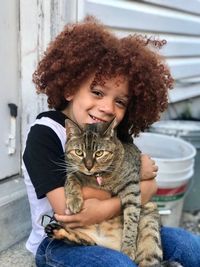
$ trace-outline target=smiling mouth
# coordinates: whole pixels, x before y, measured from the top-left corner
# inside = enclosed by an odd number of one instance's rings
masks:
[[[94,121],[98,123],[99,122],[106,122],[106,121],[96,117],[89,114],[89,115]]]

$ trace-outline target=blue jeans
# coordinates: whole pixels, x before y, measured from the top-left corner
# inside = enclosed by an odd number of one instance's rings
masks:
[[[98,246],[78,246],[70,245],[58,240],[54,240],[47,238],[45,238],[40,245],[37,251],[36,256],[36,263],[37,267],[111,267],[115,266],[122,267],[136,267],[136,265],[125,255],[117,251],[102,247]],[[161,236],[163,248],[164,256],[164,260],[176,261],[180,263],[185,267],[200,267],[200,237],[186,231],[184,229],[178,228],[163,227],[161,230]]]

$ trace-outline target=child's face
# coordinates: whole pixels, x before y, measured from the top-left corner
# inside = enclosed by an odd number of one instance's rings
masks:
[[[110,121],[115,117],[118,125],[123,118],[125,114],[128,103],[128,81],[122,76],[120,76],[106,80],[104,86],[96,85],[93,89],[89,88],[94,78],[94,76],[92,76],[80,86],[79,90],[73,95],[65,98],[70,101],[67,107],[64,111],[64,113],[81,126],[86,123],[106,122]]]

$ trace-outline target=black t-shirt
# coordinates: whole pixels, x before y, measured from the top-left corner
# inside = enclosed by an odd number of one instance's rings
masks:
[[[64,128],[66,116],[62,113],[58,111],[48,111],[42,113],[37,116],[37,122],[32,126],[28,135],[26,143],[26,147],[23,156],[23,160],[28,173],[35,189],[36,193],[38,199],[45,197],[46,193],[52,190],[63,186],[66,178],[66,172],[64,154],[63,146],[61,141],[59,137],[56,132],[52,128],[47,125],[40,124],[42,118],[46,117],[54,121],[58,128]]]

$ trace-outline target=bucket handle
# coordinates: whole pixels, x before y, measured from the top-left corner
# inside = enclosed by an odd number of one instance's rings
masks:
[[[159,214],[162,215],[169,215],[173,212],[169,209],[162,209],[164,210],[159,210]]]

